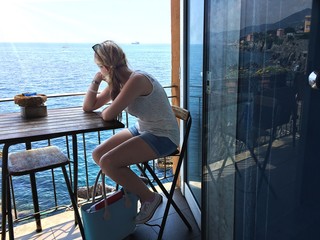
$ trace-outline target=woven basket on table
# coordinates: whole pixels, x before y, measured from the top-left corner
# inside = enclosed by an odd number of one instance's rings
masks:
[[[14,97],[14,102],[21,107],[37,107],[41,106],[46,102],[47,98],[47,96],[43,94],[39,94],[32,96],[24,96],[23,94],[19,94]]]

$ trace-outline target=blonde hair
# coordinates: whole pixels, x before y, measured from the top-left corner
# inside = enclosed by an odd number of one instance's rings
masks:
[[[93,47],[95,52],[95,61],[100,64],[109,68],[109,85],[111,89],[111,97],[113,101],[118,95],[122,86],[121,85],[119,78],[119,69],[123,67],[127,67],[128,69],[128,63],[125,54],[120,46],[119,46],[114,42],[112,40],[108,40],[96,45],[99,47]]]

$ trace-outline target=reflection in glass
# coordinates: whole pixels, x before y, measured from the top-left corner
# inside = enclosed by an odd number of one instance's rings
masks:
[[[194,196],[196,201],[199,206],[201,205],[201,178],[202,150],[201,146],[202,130],[202,107],[203,101],[202,92],[203,78],[202,76],[203,60],[202,56],[203,52],[203,1],[191,0],[189,8],[189,19],[190,23],[189,27],[188,46],[187,50],[188,54],[187,63],[188,67],[187,78],[187,105],[193,119],[188,146],[187,176],[187,183]]]
[[[306,71],[311,20],[311,0],[303,1],[294,0],[290,1],[234,0],[221,1],[211,0],[208,5],[207,33],[205,50],[208,54],[203,64],[209,73],[206,78],[208,88],[205,100],[206,111],[208,115],[206,119],[206,164],[203,170],[205,183],[206,203],[203,214],[206,214],[207,239],[289,239],[288,230],[297,227],[293,222],[288,222],[288,216],[299,219],[295,211],[299,199],[297,187],[301,184],[301,179],[297,178],[299,167],[298,151],[302,145],[300,127],[303,110],[304,93],[306,76]]]

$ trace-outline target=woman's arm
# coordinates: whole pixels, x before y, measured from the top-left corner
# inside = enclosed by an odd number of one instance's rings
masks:
[[[116,98],[111,104],[110,106],[105,109],[102,113],[102,118],[106,121],[115,119],[118,115],[120,113],[136,99],[137,97],[145,95],[145,96],[151,93],[153,89],[153,86],[149,79],[144,76],[145,75],[139,74],[135,74],[131,77],[130,77]]]
[[[111,96],[109,87],[107,87],[99,94],[98,95],[98,90],[101,82],[103,79],[103,77],[99,71],[95,76],[90,86],[89,87],[84,99],[83,106],[83,110],[87,112],[91,112],[101,107],[105,104],[111,100]]]

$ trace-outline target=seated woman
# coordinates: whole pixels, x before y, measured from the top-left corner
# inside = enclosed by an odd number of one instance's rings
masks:
[[[124,110],[137,118],[136,124],[128,129],[124,129],[105,141],[93,151],[93,159],[100,167],[104,173],[117,183],[138,196],[141,203],[141,208],[135,220],[138,225],[149,221],[162,201],[162,195],[151,191],[135,173],[127,166],[140,163],[167,155],[175,151],[180,142],[178,125],[167,96],[161,84],[153,77],[147,73],[142,71],[135,71],[130,69],[125,55],[122,49],[113,41],[108,40],[93,46],[95,62],[101,70],[96,74],[86,94],[83,105],[83,110],[89,112],[99,108],[111,101],[111,104],[103,110],[101,116],[106,121],[113,120]],[[98,94],[99,85],[103,80],[109,84]]]

